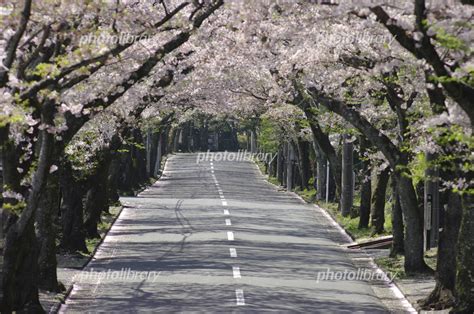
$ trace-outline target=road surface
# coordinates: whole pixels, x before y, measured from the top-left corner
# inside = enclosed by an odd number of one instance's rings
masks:
[[[388,312],[366,280],[336,277],[359,271],[341,244],[344,238],[323,213],[312,206],[304,204],[292,194],[280,191],[274,186],[266,182],[253,163],[233,161],[204,161],[197,163],[197,154],[177,154],[168,160],[163,177],[158,182],[135,198],[123,198],[124,209],[91,263],[81,274],[72,292],[60,311],[64,313],[105,312],[109,313],[124,312],[213,312],[220,313],[235,312],[258,313],[267,311],[321,313]]]

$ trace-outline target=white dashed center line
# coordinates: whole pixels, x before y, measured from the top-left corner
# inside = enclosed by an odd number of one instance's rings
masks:
[[[233,267],[233,278],[242,278],[240,272],[240,268],[238,267]]]
[[[236,305],[245,305],[244,293],[242,289],[237,289],[236,292]]]
[[[220,187],[217,179],[215,175],[214,166],[212,161],[211,164],[211,175],[220,197],[223,206],[229,205],[225,199],[223,191]],[[236,305],[240,306],[245,304],[244,293],[242,289],[236,289]],[[233,274],[233,278],[239,279],[241,278],[240,267],[232,266]],[[229,248],[230,258],[237,258],[237,252],[235,248]],[[231,230],[227,232],[227,237],[229,241],[234,241],[234,234]],[[232,226],[231,219],[225,219],[226,226]],[[224,211],[224,215],[230,215],[229,210],[225,209]]]

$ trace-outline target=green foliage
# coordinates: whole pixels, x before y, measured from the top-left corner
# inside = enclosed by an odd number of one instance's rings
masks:
[[[20,201],[15,204],[5,203],[4,202],[2,206],[5,211],[13,214],[19,216],[24,209],[25,209],[27,205],[25,201]]]
[[[0,115],[0,128],[5,127],[10,124],[19,123],[23,121],[24,119],[25,118],[21,115],[2,115],[4,114]]]
[[[301,191],[302,190],[295,191],[307,202],[314,202],[316,198],[317,192],[315,189],[311,188],[309,189],[305,189]]]
[[[260,131],[258,139],[259,145],[265,152],[272,153],[277,153],[280,140],[279,135],[280,131],[277,125],[267,117],[263,117],[261,121],[260,126]]]
[[[421,152],[416,155],[411,162],[409,166],[410,170],[410,174],[413,181],[413,185],[416,186],[419,182],[424,180],[425,178],[425,173],[426,169],[430,166],[426,159],[426,154]]]
[[[32,72],[33,75],[39,76],[44,78],[45,77],[54,77],[59,76],[60,72],[59,68],[55,65],[47,63],[39,63]]]
[[[446,32],[447,31],[442,28],[438,27],[435,28],[436,32],[436,41],[442,46],[449,49],[459,51],[469,52],[470,50],[469,46],[462,40],[459,38],[453,35]]]
[[[372,232],[370,228],[364,229],[358,229],[359,221],[359,217],[351,218],[350,216],[344,217],[338,209],[338,203],[334,203],[316,202],[320,207],[325,208],[338,223],[358,242],[366,240],[373,238],[379,237],[381,235],[372,236]],[[390,235],[392,232],[391,216],[389,211],[385,210],[385,214],[384,235]]]

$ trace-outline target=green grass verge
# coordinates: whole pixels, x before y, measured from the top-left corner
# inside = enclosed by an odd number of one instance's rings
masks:
[[[404,268],[404,256],[399,255],[395,257],[380,257],[375,259],[376,264],[385,271],[393,275],[397,273],[396,277],[400,279],[413,278],[417,278],[421,276],[419,274],[411,275],[405,273]],[[437,259],[437,249],[433,249],[425,252],[424,257],[425,262],[433,269],[436,269]]]
[[[384,233],[382,234],[372,235],[372,231],[370,228],[362,229],[358,229],[359,221],[359,217],[343,217],[338,210],[338,203],[329,203],[316,201],[316,197],[317,191],[313,188],[301,190],[297,187],[294,191],[308,203],[315,203],[319,206],[327,210],[336,221],[358,242],[365,241],[387,235],[391,235],[392,233],[391,213],[389,209],[391,204],[387,201],[385,215]],[[265,173],[265,164],[259,160],[254,163],[256,163],[262,173]],[[277,178],[269,176],[268,179],[269,182],[278,186],[280,185]],[[360,196],[356,195],[354,199],[354,207],[360,207]]]
[[[380,237],[381,236],[391,235],[392,233],[391,213],[387,209],[385,212],[385,216],[384,233],[382,234],[372,235],[372,230],[369,228],[359,229],[359,217],[355,217],[353,218],[349,216],[347,217],[342,216],[342,215],[338,209],[338,204],[334,203],[316,202],[317,205],[327,210],[331,215],[357,242],[361,242]]]
[[[98,231],[101,237],[101,238],[86,239],[86,244],[87,248],[90,253],[83,255],[91,256],[97,247],[105,236],[108,231],[111,228],[114,221],[119,214],[121,210],[121,206],[114,206],[109,208],[109,213],[103,213],[101,216],[101,221],[98,225]]]

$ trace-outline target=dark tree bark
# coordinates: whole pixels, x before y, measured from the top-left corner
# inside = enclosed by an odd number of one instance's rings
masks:
[[[157,179],[161,172],[161,165],[163,153],[163,148],[162,150],[163,144],[163,134],[164,133],[160,132],[157,137],[156,154],[155,164],[154,169],[153,176]]]
[[[474,313],[474,195],[467,193],[462,196],[462,216],[461,225],[459,231],[457,249],[457,254],[456,258],[457,262],[456,289],[456,304],[455,311],[458,313]],[[472,180],[472,176],[467,177]]]
[[[111,162],[110,164],[108,178],[108,189],[109,205],[115,205],[119,203],[119,198],[120,198],[118,190],[118,183],[120,179],[121,170],[120,163],[120,154],[116,152],[112,154]]]
[[[85,241],[86,236],[83,219],[84,215],[84,211],[83,200],[85,192],[84,182],[75,178],[71,165],[67,160],[64,160],[62,164],[61,179],[61,188],[63,201],[61,207],[62,233],[61,246],[65,251],[73,253],[80,252],[88,253]]]
[[[314,147],[317,163],[317,180],[316,184],[317,184],[316,188],[317,192],[317,199],[320,200],[324,200],[326,196],[327,180],[327,159],[326,159],[324,154],[320,152],[320,150],[315,146],[317,145],[313,145]]]
[[[340,204],[341,212],[342,216],[346,217],[350,215],[353,204],[353,144],[348,142],[349,135],[344,135],[344,140],[342,152],[342,173],[341,180],[342,178],[341,187],[341,200]]]
[[[391,257],[394,257],[399,254],[404,255],[404,227],[403,216],[401,207],[400,202],[400,198],[399,187],[396,176],[392,174],[392,218],[391,216],[392,221],[393,235],[393,239],[390,254]]]
[[[105,155],[99,164],[95,174],[89,179],[89,188],[86,194],[84,209],[85,209],[85,218],[84,226],[87,238],[100,238],[98,230],[98,224],[101,220],[101,214],[108,211],[109,204],[108,203],[108,171],[110,158],[108,152],[103,152]]]
[[[184,124],[182,128],[182,132],[181,137],[182,137],[181,150],[184,152],[191,152],[189,140],[190,132],[190,123],[188,122]]]
[[[286,157],[287,162],[286,167],[287,171],[285,172],[287,173],[286,178],[286,185],[287,191],[292,191],[293,187],[294,178],[293,173],[293,160],[294,152],[293,145],[290,141],[287,144],[287,159]]]
[[[286,187],[287,185],[287,174],[288,165],[287,167],[288,161],[288,145],[285,141],[285,143],[283,143],[283,175],[282,186]]]
[[[60,198],[59,179],[57,173],[54,173],[48,177],[47,184],[36,213],[36,235],[39,245],[39,255],[38,259],[39,273],[39,287],[45,290],[55,292],[59,292],[64,288],[58,283],[57,272],[56,247],[56,235],[54,223],[54,220],[60,206]]]
[[[255,128],[250,131],[250,149],[251,153],[258,153],[257,135],[257,131],[256,128]]]
[[[308,118],[311,130],[312,130],[313,139],[316,144],[324,154],[327,159],[329,160],[329,164],[336,188],[336,192],[335,197],[336,201],[340,199],[342,189],[341,185],[342,181],[342,162],[340,157],[336,152],[329,139],[328,134],[324,133],[320,127],[315,121],[313,116],[308,109],[306,114]]]
[[[444,217],[445,223],[443,231],[440,235],[438,249],[436,274],[436,287],[427,298],[421,301],[421,306],[429,308],[442,309],[452,307],[455,302],[454,296],[456,277],[456,258],[457,252],[456,248],[457,244],[462,212],[461,205],[461,198],[459,194],[449,192],[448,199],[447,209]]]
[[[433,271],[425,264],[423,257],[423,213],[419,208],[416,194],[412,180],[403,174],[397,174],[397,180],[399,184],[400,198],[400,202],[403,213],[405,225],[405,243],[404,247],[405,255],[405,270],[407,273],[428,272]]]
[[[305,142],[300,139],[299,138],[297,143],[298,159],[298,166],[300,178],[301,186],[301,190],[307,189],[309,188],[308,184],[310,175],[310,171],[309,150],[309,143]]]
[[[369,144],[367,140],[364,136],[360,136],[360,151],[362,167],[361,172],[362,179],[361,180],[361,192],[360,211],[359,222],[358,229],[368,228],[371,209],[371,199],[372,191],[371,184],[372,186],[371,175],[371,167],[370,162],[365,156],[368,149]]]
[[[36,169],[33,176],[31,187],[28,192],[26,206],[19,217],[15,215],[15,221],[8,230],[5,242],[4,252],[3,275],[2,290],[3,288],[2,313],[10,313],[11,311],[39,313],[44,312],[39,302],[38,293],[38,245],[36,238],[34,224],[36,213],[44,187],[46,183],[53,159],[54,136],[46,130],[41,131],[40,146],[40,151]],[[41,118],[44,123],[52,124],[54,115],[54,104],[49,102],[43,105]]]
[[[207,121],[205,121],[204,124],[203,128],[201,130],[201,142],[201,148],[200,146],[201,151],[205,152],[210,149],[209,148],[208,137],[209,139],[209,127]]]
[[[386,168],[382,170],[378,176],[376,184],[371,200],[371,222],[372,234],[381,234],[384,232],[385,214],[386,191],[390,175],[390,167],[387,166]]]
[[[133,170],[136,174],[136,180],[132,185],[134,189],[139,189],[144,183],[148,182],[149,177],[147,173],[146,164],[146,150],[141,146],[134,145],[131,150],[132,152],[132,164]],[[134,142],[142,145],[146,142],[140,129],[133,129],[132,133],[134,140]]]
[[[14,311],[29,313],[44,313],[39,301],[38,292],[38,274],[39,272],[37,260],[39,251],[34,228],[34,219],[30,219],[24,226],[20,232],[16,231],[17,225],[12,226],[7,234],[4,251],[3,280],[2,288],[3,290],[3,300],[1,313],[10,313]]]
[[[283,144],[280,144],[279,149],[278,147],[277,165],[277,169],[276,171],[277,175],[277,179],[280,184],[283,184],[284,170],[284,159]]]

